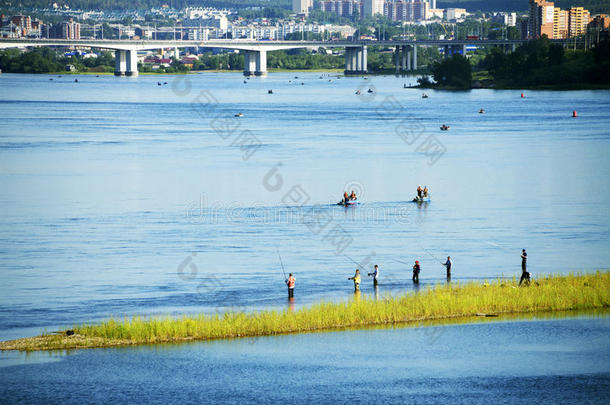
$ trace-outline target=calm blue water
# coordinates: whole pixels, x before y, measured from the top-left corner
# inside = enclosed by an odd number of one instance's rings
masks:
[[[430,92],[426,100],[418,90],[401,88],[415,79],[394,77],[340,78],[333,75],[276,73],[246,81],[240,74],[203,74],[185,77],[142,76],[136,79],[86,76],[0,75],[0,102],[0,339],[12,338],[112,316],[223,311],[230,309],[285,308],[286,294],[277,250],[281,253],[286,271],[295,273],[297,281],[295,308],[324,299],[347,299],[353,290],[348,280],[358,262],[366,273],[377,262],[381,270],[380,294],[412,290],[410,264],[420,259],[422,285],[443,281],[444,269],[437,261],[452,255],[454,281],[520,275],[520,248],[527,248],[533,275],[608,268],[610,260],[610,113],[610,91],[528,92],[522,100],[519,91]],[[359,192],[363,205],[347,209],[335,206],[346,186]],[[433,202],[420,206],[410,203],[418,184],[429,186]],[[438,131],[443,122],[451,126],[450,132]],[[369,280],[364,280],[364,292],[372,291]],[[256,143],[242,145],[252,135]]]
[[[357,265],[367,273],[376,262],[381,266],[380,295],[412,291],[410,266],[415,259],[422,263],[421,286],[444,282],[444,269],[438,262],[452,255],[454,282],[517,276],[520,272],[520,250],[527,247],[533,275],[607,269],[610,258],[610,113],[610,91],[534,92],[480,90],[456,93],[430,91],[424,100],[420,91],[401,88],[414,78],[339,78],[331,74],[275,74],[245,81],[239,74],[204,74],[185,77],[143,76],[136,79],[86,76],[0,75],[0,340],[33,335],[83,322],[133,314],[174,314],[304,306],[323,299],[344,300],[353,295],[349,277]],[[25,355],[12,352],[0,354],[0,399],[11,402],[254,402],[335,402],[604,403],[609,394],[610,354],[608,317],[581,316],[569,319],[507,322],[411,329],[368,330],[162,346]],[[287,302],[278,250],[286,269],[298,277],[295,301]],[[363,204],[347,209],[335,206],[345,188],[357,190]],[[420,206],[410,203],[417,185],[429,185],[433,202]],[[372,293],[371,281],[364,278],[363,293]],[[442,123],[452,126],[449,132],[438,131]]]
[[[439,326],[418,329],[403,328],[295,335],[176,345],[163,345],[116,349],[82,350],[70,353],[0,354],[5,360],[0,370],[0,397],[12,403],[84,403],[380,403],[453,403],[476,404],[503,403],[606,404],[610,393],[610,322],[608,317],[582,316],[574,318]]]

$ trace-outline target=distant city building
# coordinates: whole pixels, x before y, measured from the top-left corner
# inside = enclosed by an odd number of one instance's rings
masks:
[[[595,30],[608,30],[610,27],[610,16],[609,16],[605,14],[601,14],[596,16],[589,22],[588,28]]]
[[[386,2],[384,5],[384,15],[389,19],[393,21],[421,22],[428,19],[429,11],[429,1],[412,0],[410,1],[400,1]]]
[[[549,2],[545,0],[530,0],[529,21],[528,29],[529,33],[528,38],[537,38],[545,35],[550,39],[559,39],[570,38],[584,34],[591,19],[589,11],[581,7],[572,7],[568,10],[563,10],[554,6],[554,2]]]
[[[514,12],[498,12],[493,16],[492,20],[500,23],[507,26],[512,26],[512,27],[516,26],[517,18],[517,14]]]
[[[460,8],[447,8],[445,11],[444,16],[447,21],[457,22],[459,20],[468,15],[466,9]]]
[[[318,1],[318,8],[323,11],[328,13],[332,13],[337,15],[341,17],[352,17],[356,12],[359,16],[363,16],[363,4],[361,1],[353,0],[331,0],[327,1]]]
[[[310,9],[313,8],[313,0],[292,0],[292,11],[297,14],[303,14],[307,15],[308,14]]]
[[[69,39],[80,40],[80,23],[71,20],[68,22],[63,22],[61,25],[61,39]]]
[[[590,20],[590,12],[582,7],[571,7],[568,11],[568,36],[573,37],[582,35],[586,32],[587,26]]]
[[[365,17],[372,16],[379,14],[384,15],[384,0],[364,0],[363,3],[364,4],[363,9],[363,14]]]
[[[529,33],[532,38],[537,38],[545,35],[549,38],[553,38],[553,30],[555,11],[554,3],[543,0],[530,0],[529,21]]]
[[[554,8],[553,29],[553,34],[552,38],[557,39],[563,39],[569,37],[569,12],[566,10],[562,10],[559,8]]]
[[[442,20],[444,10],[440,9],[435,9],[436,4],[435,0],[325,0],[318,2],[318,9],[328,13],[332,13],[342,17],[353,17],[355,14],[361,17],[368,17],[378,14],[383,15],[394,21],[418,22],[427,20],[436,16]],[[430,13],[435,10],[435,14]]]

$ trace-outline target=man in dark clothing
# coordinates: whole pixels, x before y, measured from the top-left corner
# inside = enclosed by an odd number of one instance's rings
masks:
[[[449,255],[447,258],[447,260],[444,265],[446,268],[446,274],[448,281],[451,277],[451,273],[452,261]]]
[[[526,285],[528,285],[530,280],[530,274],[527,270],[527,254],[525,249],[522,249],[522,255],[521,253],[522,263],[522,274],[520,279],[519,286],[525,281]]]
[[[418,261],[415,261],[415,265],[413,267],[413,275],[412,279],[415,284],[419,283],[419,274],[421,269]]]

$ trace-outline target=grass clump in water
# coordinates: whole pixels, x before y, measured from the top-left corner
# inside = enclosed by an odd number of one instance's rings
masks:
[[[378,300],[368,296],[340,303],[323,302],[294,312],[273,310],[249,313],[234,313],[173,317],[135,317],[122,319],[111,319],[98,324],[87,324],[75,326],[73,335],[67,337],[65,333],[0,342],[0,350],[42,350],[141,344],[242,337],[252,337],[356,327],[371,325],[393,324],[475,316],[481,314],[523,313],[527,312],[581,310],[610,307],[610,273],[605,272],[586,275],[546,276],[536,280],[528,287],[516,287],[516,280],[505,281],[440,284],[415,293],[385,298]]]

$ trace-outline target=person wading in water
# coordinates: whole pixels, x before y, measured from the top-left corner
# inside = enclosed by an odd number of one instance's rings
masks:
[[[451,273],[452,261],[449,255],[447,258],[447,260],[444,264],[444,265],[446,268],[446,275],[448,281],[451,277]]]
[[[421,269],[419,263],[416,259],[415,264],[413,267],[413,275],[412,279],[414,283],[418,284],[419,282],[419,274]]]
[[[376,265],[374,266],[374,270],[372,273],[368,273],[368,276],[373,276],[373,285],[374,287],[378,285],[378,280],[379,272],[378,265]]]
[[[349,277],[348,280],[353,280],[355,292],[361,291],[360,290],[360,284],[361,278],[359,269],[356,269],[355,275],[353,277]]]
[[[288,296],[289,298],[293,298],[294,296],[294,292],[295,282],[296,280],[292,273],[290,273],[288,278],[286,281],[286,283],[288,287]]]

